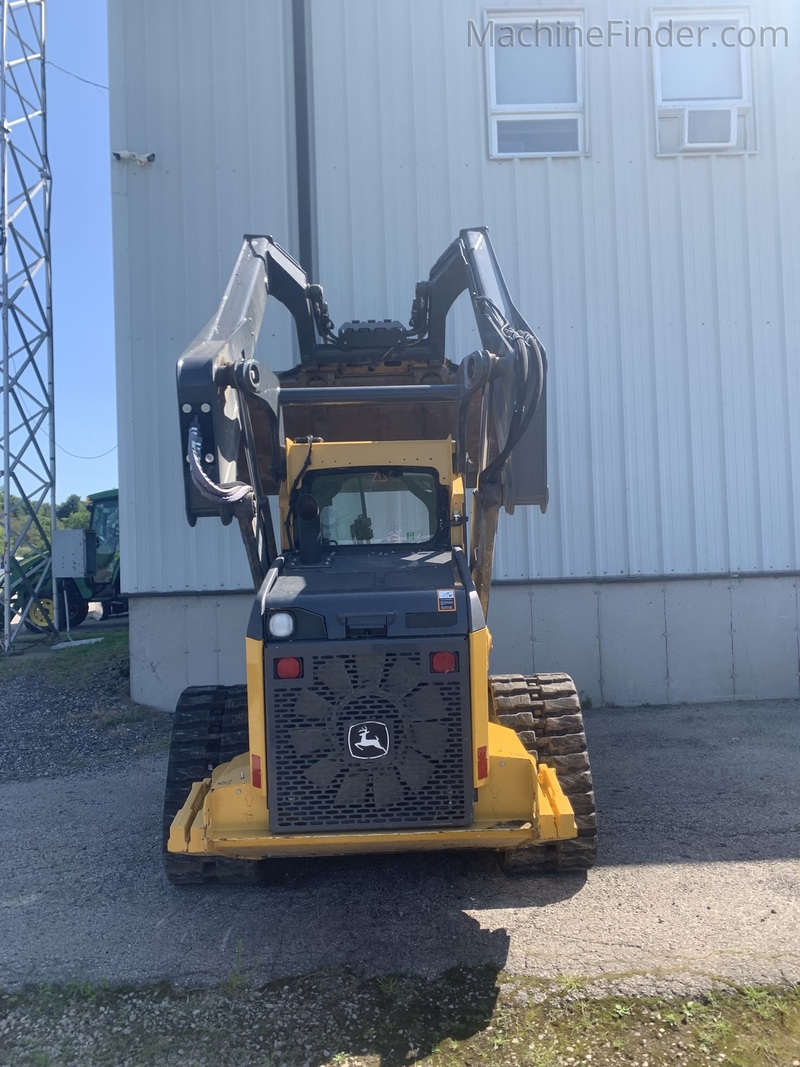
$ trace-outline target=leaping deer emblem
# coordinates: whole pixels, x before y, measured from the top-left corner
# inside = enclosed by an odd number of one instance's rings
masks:
[[[354,745],[361,750],[368,748],[376,748],[382,753],[386,753],[386,748],[382,745],[377,737],[369,735],[369,731],[367,726],[363,726],[359,728],[359,735],[360,739]]]
[[[350,755],[358,759],[365,760],[378,759],[387,755],[390,747],[390,734],[386,723],[366,721],[352,724],[349,729],[348,736],[348,746]]]

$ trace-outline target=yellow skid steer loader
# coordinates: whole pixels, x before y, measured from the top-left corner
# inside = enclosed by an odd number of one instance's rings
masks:
[[[547,504],[545,352],[511,301],[485,228],[463,230],[416,289],[409,326],[386,320],[352,321],[335,330],[320,288],[269,236],[247,236],[218,312],[178,362],[178,400],[188,522],[210,516],[239,525],[256,591],[246,635],[246,686],[190,687],[176,709],[164,809],[164,859],[172,883],[256,880],[273,857],[459,848],[497,849],[509,871],[584,870],[594,863],[596,844],[594,798],[580,705],[572,680],[563,674],[489,676],[491,640],[486,621],[499,508]],[[286,305],[295,322],[300,361],[293,369],[276,374],[256,358],[256,343],[268,296]],[[449,312],[464,290],[471,300],[481,347],[457,361],[445,355]],[[279,535],[274,528],[269,498],[277,497]]]

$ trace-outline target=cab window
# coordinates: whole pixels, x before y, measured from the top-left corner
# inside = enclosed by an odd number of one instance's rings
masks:
[[[309,472],[304,482],[304,490],[312,494],[319,504],[323,540],[340,545],[425,544],[435,538],[438,529],[439,495],[438,480],[434,471],[387,467],[367,469],[340,469]]]

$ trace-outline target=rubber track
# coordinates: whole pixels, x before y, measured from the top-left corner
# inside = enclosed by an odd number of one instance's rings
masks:
[[[212,769],[249,749],[246,686],[241,686],[190,687],[182,693],[175,711],[169,757],[163,814],[163,861],[167,879],[175,885],[218,883],[253,884],[260,880],[261,864],[257,861],[183,855],[166,852],[166,845],[172,821],[186,800],[192,784],[210,775]]]
[[[492,676],[489,680],[496,722],[514,729],[527,750],[541,763],[555,769],[561,786],[572,805],[578,828],[578,838],[561,842],[550,842],[504,851],[503,866],[510,872],[587,870],[595,864],[597,839],[595,800],[580,701],[573,681],[567,674],[543,674],[533,676],[511,675]]]

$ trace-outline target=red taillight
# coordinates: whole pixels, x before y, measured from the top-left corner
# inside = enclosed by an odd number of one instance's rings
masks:
[[[488,751],[487,746],[482,746],[477,749],[477,775],[479,779],[486,779],[488,776]]]
[[[432,654],[430,659],[431,671],[434,673],[452,673],[458,670],[458,656],[455,652],[441,651]]]
[[[261,789],[262,785],[262,773],[261,760],[260,756],[251,753],[251,783],[254,789]]]
[[[296,679],[302,677],[303,673],[303,663],[302,659],[294,657],[283,657],[275,660],[274,667],[275,677],[282,679]]]

